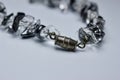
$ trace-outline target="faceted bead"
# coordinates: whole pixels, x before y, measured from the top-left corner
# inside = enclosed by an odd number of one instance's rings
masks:
[[[99,27],[99,26],[91,24],[88,24],[87,27],[90,28],[88,29],[92,31],[93,35],[92,36],[94,43],[96,43],[101,42],[105,34]]]
[[[79,40],[84,43],[88,43],[91,42],[90,38],[91,40],[92,31],[88,29],[90,28],[85,27],[87,28],[80,28],[79,30],[78,37],[79,35]]]
[[[102,30],[104,29],[105,21],[103,18],[104,17],[99,16],[96,18],[94,18],[92,23],[95,25],[98,25],[96,26]]]
[[[34,17],[30,16],[31,15],[26,15],[21,21],[20,19],[19,27],[17,33],[20,34],[27,28],[33,27],[32,26],[34,22]]]
[[[93,36],[94,43],[98,43],[102,41],[104,37],[105,34],[101,29],[95,28],[93,32],[94,33]]]
[[[99,14],[97,13],[99,12],[88,10],[87,15],[86,23],[88,24],[96,18],[97,18]]]
[[[21,37],[24,38],[30,38],[35,36],[36,31],[40,25],[41,25],[40,20],[37,20],[34,24],[28,27],[21,33]]]
[[[99,16],[98,12],[98,8],[96,3],[91,2],[87,2],[89,3],[87,4],[82,8],[80,13],[83,21],[87,23],[87,24],[91,22],[92,20],[93,22],[93,19],[97,18]]]
[[[102,30],[96,27],[91,25],[91,27],[81,28],[79,30],[79,37],[80,41],[84,42],[84,41],[88,40],[86,41],[91,44],[94,43],[98,43],[102,41],[105,34]]]

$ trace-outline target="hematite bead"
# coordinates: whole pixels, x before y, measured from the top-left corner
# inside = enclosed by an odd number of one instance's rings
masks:
[[[8,22],[10,18],[15,14],[12,13],[10,14],[9,15],[4,17],[4,19],[1,24],[2,25],[4,25],[5,26]]]
[[[17,31],[19,27],[19,23],[21,19],[22,21],[23,17],[24,19],[25,13],[19,12],[15,17],[12,27],[13,32],[17,32]]]
[[[47,26],[43,25],[39,24],[41,25],[37,25],[37,30],[36,28],[35,34],[39,39],[43,40],[47,34],[41,35],[42,32],[41,31]]]
[[[1,2],[0,3],[0,13],[2,13],[6,14],[7,13],[5,5]]]

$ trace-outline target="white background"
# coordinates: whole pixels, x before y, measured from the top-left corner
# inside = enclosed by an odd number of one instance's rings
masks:
[[[55,47],[53,42],[52,41],[44,42],[40,42],[37,38],[24,40],[21,39],[13,36],[5,31],[0,30],[0,80],[120,80],[120,8],[120,0],[97,0],[94,2],[97,2],[99,6],[99,11],[101,15],[105,18],[106,22],[105,30],[106,34],[103,44],[99,47],[89,47],[85,50],[79,50],[79,49],[75,52],[70,52],[59,50]],[[26,1],[28,0],[0,0],[6,5],[8,13],[22,11],[33,16],[38,19],[41,19],[41,22],[46,25],[50,25],[52,24],[56,26],[61,32],[62,35],[66,35],[73,38],[77,39],[77,32],[80,27],[85,27],[85,23],[84,25],[80,20],[79,16],[71,12],[65,13],[67,14],[63,14],[58,10],[54,9],[50,9],[42,5],[38,4],[31,5]]]

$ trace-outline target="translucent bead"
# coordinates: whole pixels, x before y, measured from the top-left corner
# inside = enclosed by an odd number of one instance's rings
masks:
[[[80,41],[84,42],[87,41],[87,43],[91,43],[90,44],[94,43],[98,43],[102,41],[105,34],[102,30],[97,28],[98,27],[93,27],[91,31],[90,27],[85,27],[87,28],[80,28],[79,31],[79,37]]]
[[[87,15],[86,23],[88,24],[99,16],[98,12],[94,11],[88,10]]]
[[[90,43],[91,41],[91,39],[92,31],[88,29],[90,28],[85,27],[87,28],[80,28],[79,31],[78,35],[81,42],[86,43]]]
[[[21,37],[24,38],[30,38],[35,36],[36,31],[40,25],[41,25],[40,20],[36,20],[38,21],[34,21],[36,22],[32,25],[31,25],[24,30],[21,34]]]
[[[20,19],[19,27],[17,33],[18,35],[22,33],[26,28],[28,28],[32,27],[33,24],[35,20],[33,19],[35,18],[29,15],[26,15],[21,21]]]
[[[96,27],[94,28],[93,29],[93,35],[92,36],[94,43],[98,43],[102,41],[104,37],[105,33],[100,29]]]
[[[75,0],[75,1],[72,6],[73,9],[78,12],[82,12],[81,11],[83,8],[88,2],[88,0]]]
[[[50,33],[54,32],[55,33],[57,34],[55,35],[60,35],[60,32],[58,31],[59,30],[54,27],[56,26],[50,25],[46,27],[46,30]]]
[[[53,33],[53,31],[56,35],[60,35],[59,31],[53,26],[51,25],[47,26],[41,25],[38,29],[36,35],[37,33],[37,37],[40,39],[47,39],[48,37],[48,33]]]

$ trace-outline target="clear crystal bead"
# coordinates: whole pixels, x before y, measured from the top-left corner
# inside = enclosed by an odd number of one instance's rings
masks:
[[[42,36],[40,37],[44,39],[48,38],[48,33],[52,33],[53,31],[56,35],[60,35],[60,33],[54,26],[50,25],[48,26],[47,26],[41,30],[40,34],[38,35]]]
[[[92,38],[94,42],[94,43],[98,43],[102,41],[105,34],[102,30],[96,27],[97,28],[93,28],[93,33]]]
[[[81,28],[79,30],[79,37],[80,41],[84,42],[85,41],[87,40],[87,43],[91,44],[94,43],[98,43],[102,41],[105,34],[101,29],[97,29],[99,28],[93,26],[93,28],[89,27]],[[91,29],[92,29],[92,30],[91,31]]]
[[[96,19],[99,15],[98,12],[94,11],[88,10],[87,15],[86,23],[89,24],[92,20]]]
[[[27,28],[33,27],[32,26],[35,20],[34,17],[30,16],[31,15],[27,15],[20,21],[19,26],[17,33],[19,35]]]
[[[75,0],[75,2],[72,7],[73,7],[74,10],[78,12],[81,12],[82,8],[88,3],[88,0]]]
[[[80,28],[79,31],[79,38],[81,42],[86,42],[84,43],[88,42],[86,43],[91,43],[91,39],[92,31],[88,29],[90,28],[85,27],[87,28]]]

